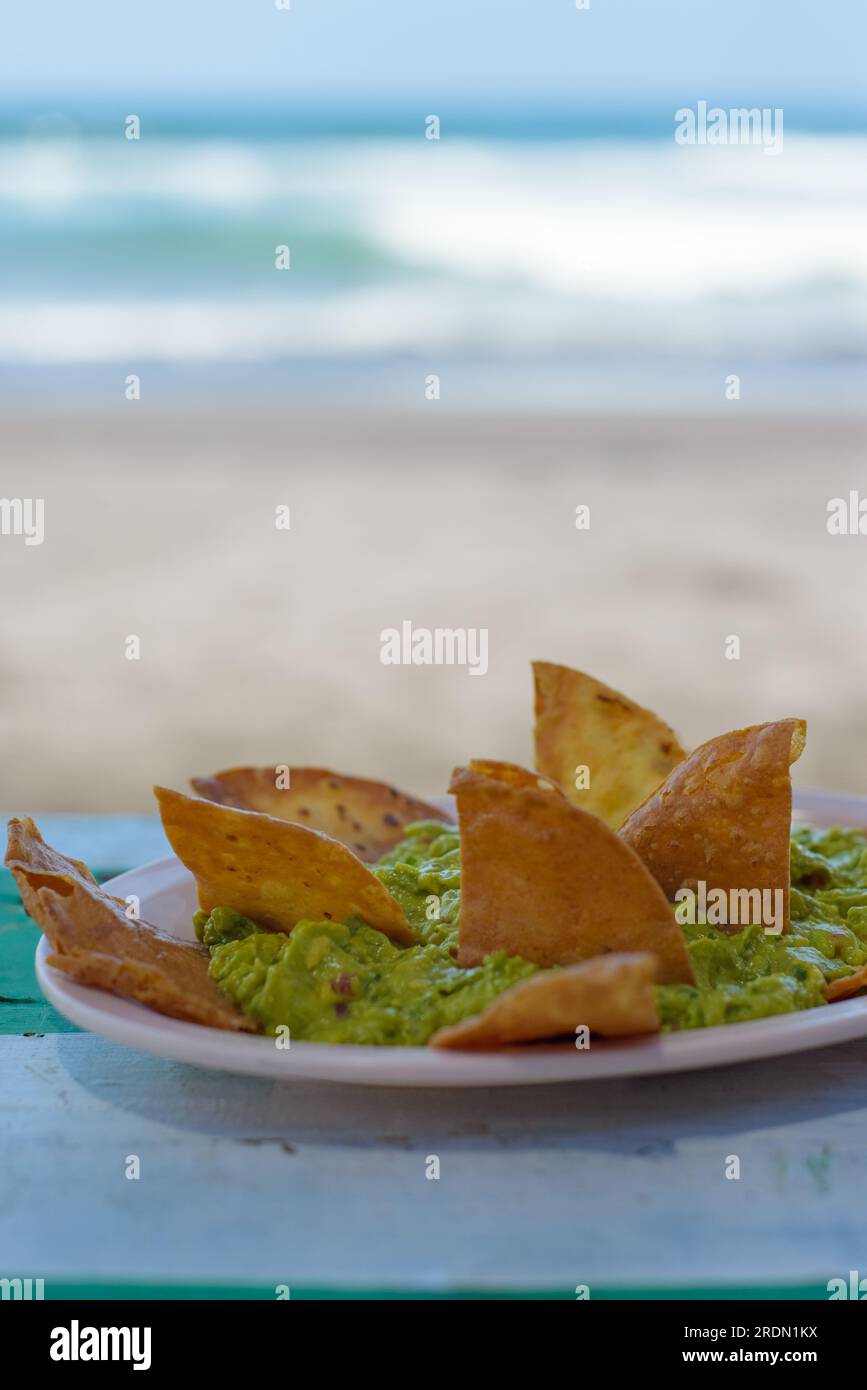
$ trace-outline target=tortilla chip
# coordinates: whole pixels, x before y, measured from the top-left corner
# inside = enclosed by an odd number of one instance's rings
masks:
[[[601,956],[561,970],[544,970],[512,986],[478,1015],[434,1034],[427,1047],[458,1048],[503,1047],[510,1042],[529,1042],[575,1034],[576,1027],[585,1027],[603,1038],[633,1037],[640,1033],[659,1033],[660,1022],[653,982],[656,963],[652,955],[637,954]]]
[[[325,769],[311,768],[289,768],[289,787],[278,788],[276,769],[244,767],[220,772],[211,777],[191,779],[191,785],[200,796],[223,805],[259,812],[323,832],[346,846],[365,862],[376,862],[402,839],[408,824],[427,819],[449,822],[449,815],[441,809],[402,792],[384,783],[346,776]]]
[[[457,797],[461,837],[462,890],[458,958],[461,965],[475,965],[492,952],[503,950],[545,966],[571,964],[610,952],[650,951],[656,958],[660,983],[693,983],[693,974],[685,942],[670,905],[640,860],[600,819],[572,805],[558,787],[513,764],[475,761],[454,771],[451,788]]]
[[[784,931],[789,923],[790,849],[792,794],[789,766],[801,755],[806,739],[805,720],[787,719],[726,733],[698,747],[630,817],[619,832],[647,866],[670,899],[680,887],[693,888],[703,879],[709,892],[715,889],[783,890]]]
[[[19,887],[25,908],[48,938],[53,950],[47,961],[80,983],[132,999],[169,1016],[212,1027],[253,1032],[256,1026],[244,1017],[208,974],[209,954],[199,946],[179,942],[142,920],[134,921],[126,917],[127,904],[103,892],[85,865],[66,858],[45,843],[32,819],[10,820],[6,861]]]
[[[867,964],[858,968],[850,975],[836,980],[827,984],[824,990],[825,998],[829,1003],[856,995],[867,987]]]
[[[430,1039],[429,1046],[449,1049],[494,1047],[573,1034],[580,1025],[603,1037],[619,1037],[658,1032],[660,1024],[654,987],[655,959],[648,953],[601,956],[560,970],[546,971],[517,983],[492,1002],[481,1014],[440,1030]]]
[[[599,817],[615,830],[686,755],[673,731],[654,714],[583,672],[546,662],[534,662],[533,667],[535,683],[535,765],[540,773],[559,784],[572,804]],[[590,785],[585,788],[576,787],[576,770],[586,766]]]
[[[411,944],[416,938],[400,906],[374,874],[345,846],[321,832],[255,812],[235,809],[155,786],[164,830],[175,853],[196,878],[200,907],[207,912],[220,905],[232,908],[265,928],[287,932],[300,920],[343,922],[356,916],[396,941]]]

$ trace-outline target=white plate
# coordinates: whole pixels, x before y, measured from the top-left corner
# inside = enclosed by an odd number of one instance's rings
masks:
[[[743,1062],[819,1047],[867,1035],[867,996],[822,1008],[754,1022],[634,1040],[595,1042],[584,1052],[569,1044],[541,1045],[484,1053],[443,1052],[428,1048],[364,1047],[294,1042],[289,1049],[278,1049],[272,1039],[239,1035],[170,1019],[133,1002],[76,983],[47,964],[48,945],[43,936],[36,953],[37,976],[44,994],[61,1013],[81,1027],[141,1051],[213,1069],[290,1080],[321,1080],[372,1085],[440,1087],[521,1085],[653,1074]],[[117,897],[137,894],[142,917],[182,940],[194,941],[191,919],[196,904],[192,877],[176,858],[169,857],[120,875],[105,885]],[[796,816],[820,825],[867,825],[867,798],[806,792],[796,795]]]

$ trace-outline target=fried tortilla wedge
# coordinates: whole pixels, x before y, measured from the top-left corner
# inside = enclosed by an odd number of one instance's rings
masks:
[[[603,1037],[619,1037],[658,1032],[660,1024],[654,987],[655,959],[648,952],[602,956],[569,967],[542,972],[516,984],[492,1002],[481,1014],[440,1030],[430,1039],[429,1046],[447,1049],[491,1048],[515,1043],[554,1038],[574,1033],[580,1025]]]
[[[461,965],[475,965],[492,952],[503,950],[545,966],[571,964],[611,952],[651,952],[657,960],[657,979],[662,983],[693,983],[693,974],[684,938],[668,902],[640,860],[600,819],[572,805],[557,786],[516,765],[474,760],[467,768],[455,769],[450,789],[457,797],[461,836],[462,892],[458,960]]]
[[[782,890],[784,932],[789,925],[790,845],[792,802],[790,765],[800,756],[806,741],[806,722],[791,718],[730,732],[704,743],[672,771],[664,783],[628,818],[619,835],[640,857],[670,899],[681,887],[692,889],[703,880],[709,893],[712,889]]]
[[[540,774],[556,782],[574,805],[599,817],[614,830],[631,814],[686,755],[673,731],[654,714],[586,674],[568,667],[537,661],[533,665],[535,685],[535,765]]]
[[[850,975],[836,980],[827,984],[824,991],[825,997],[829,1003],[856,995],[867,988],[867,966],[861,966]]]
[[[263,768],[241,767],[217,773],[210,777],[191,778],[191,785],[201,797],[233,808],[255,811],[321,831],[344,844],[366,863],[375,863],[403,838],[407,824],[423,820],[450,821],[445,811],[380,782],[347,776],[320,768]]]
[[[46,844],[32,819],[10,820],[6,862],[17,882],[26,911],[45,933],[53,950],[47,961],[80,983],[132,999],[171,1017],[228,1030],[255,1031],[255,1026],[241,1014],[208,974],[208,952],[199,946],[178,942],[142,920],[129,920],[126,903],[105,893],[82,862],[68,859]]]
[[[174,852],[196,878],[200,907],[207,911],[219,906],[233,908],[266,929],[288,931],[300,920],[341,922],[356,916],[399,943],[412,944],[416,937],[400,906],[367,866],[343,844],[318,831],[259,813],[228,807],[155,786],[163,827]]]

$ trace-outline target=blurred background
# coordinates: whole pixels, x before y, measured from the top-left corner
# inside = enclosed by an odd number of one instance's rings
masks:
[[[863,80],[867,14],[858,2],[642,0],[418,2],[156,0],[133,11],[99,0],[74,8],[51,1],[4,17],[0,37],[0,496],[45,498],[45,543],[0,535],[0,801],[8,811],[148,809],[151,786],[247,761],[317,763],[392,780],[424,795],[443,791],[453,765],[471,756],[531,757],[531,658],[583,667],[657,710],[691,744],[747,721],[804,713],[811,726],[800,782],[867,792],[867,618],[863,594],[867,537],[828,535],[827,501],[867,487],[867,100]],[[417,626],[488,627],[490,672],[381,666],[380,631],[408,619]],[[783,149],[676,144],[675,111],[707,105],[783,109]],[[591,530],[575,530],[576,505],[591,506]],[[278,505],[291,506],[291,530],[274,528]],[[741,660],[725,659],[729,636],[741,637]],[[140,637],[141,660],[125,659],[128,636]]]

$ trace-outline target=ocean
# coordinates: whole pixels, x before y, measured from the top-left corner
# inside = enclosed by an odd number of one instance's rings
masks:
[[[709,411],[729,408],[861,411],[863,407],[867,340],[867,135],[789,131],[777,155],[757,146],[677,146],[672,136],[462,136],[310,134],[290,138],[247,129],[220,135],[179,133],[126,140],[120,121],[112,138],[62,125],[0,136],[0,393],[8,400],[58,399],[68,404],[123,403],[127,376],[139,375],[142,400],[165,402],[248,398],[413,409],[438,401],[456,410],[492,409]],[[288,248],[289,269],[275,268],[279,246]]]

